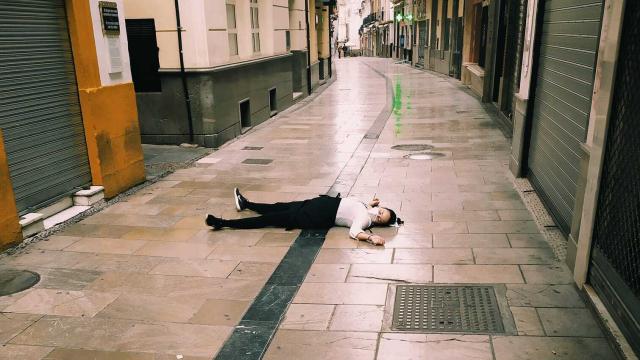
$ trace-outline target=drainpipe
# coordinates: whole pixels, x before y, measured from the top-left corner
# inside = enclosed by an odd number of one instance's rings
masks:
[[[310,45],[309,10],[309,6],[308,2],[311,0],[305,0],[305,16],[306,26],[307,48],[307,86],[308,94],[310,95],[312,90],[311,81],[311,70],[310,65],[311,57],[310,52],[311,50]]]
[[[181,78],[184,95],[188,121],[189,139],[190,143],[194,143],[193,121],[191,107],[191,101],[188,88],[186,72],[185,71],[183,51],[182,36],[181,34],[182,30],[180,18],[179,5],[179,0],[175,0],[175,8],[177,28],[178,44],[179,49],[180,71]]]

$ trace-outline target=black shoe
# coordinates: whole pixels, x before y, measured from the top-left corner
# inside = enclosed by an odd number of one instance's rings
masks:
[[[206,225],[212,227],[216,230],[218,230],[222,228],[222,219],[210,214],[207,214],[205,221]]]
[[[237,211],[241,211],[247,208],[247,205],[248,201],[245,197],[241,195],[238,189],[239,188],[234,188],[234,196],[235,204]]]

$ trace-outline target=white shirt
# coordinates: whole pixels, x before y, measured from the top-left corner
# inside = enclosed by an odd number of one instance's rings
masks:
[[[377,209],[370,212],[370,208],[364,203],[352,197],[343,198],[340,203],[337,211],[335,223],[338,226],[349,227],[349,233],[350,237],[356,239],[357,235],[373,225],[372,216],[377,216]]]

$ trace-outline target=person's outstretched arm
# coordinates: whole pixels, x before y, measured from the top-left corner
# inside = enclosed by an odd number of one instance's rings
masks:
[[[359,233],[354,237],[358,240],[362,241],[366,241],[374,245],[384,245],[385,241],[386,240],[382,237],[378,235],[367,233],[363,231]]]

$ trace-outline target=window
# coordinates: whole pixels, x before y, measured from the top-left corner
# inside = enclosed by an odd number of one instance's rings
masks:
[[[227,23],[227,27],[229,48],[229,52],[230,56],[234,56],[238,55],[238,44],[237,31],[236,18],[235,5],[232,0],[227,0],[226,7]]]
[[[290,51],[291,47],[291,35],[289,30],[286,30],[285,33],[286,51]]]
[[[162,92],[161,81],[158,71],[159,69],[159,59],[158,55],[159,49],[157,45],[155,23],[154,19],[126,19],[126,24],[130,62],[131,70],[134,86],[136,92]]]
[[[259,15],[258,0],[250,0],[250,9],[251,23],[252,37],[253,53],[260,53],[260,44],[259,21]]]

